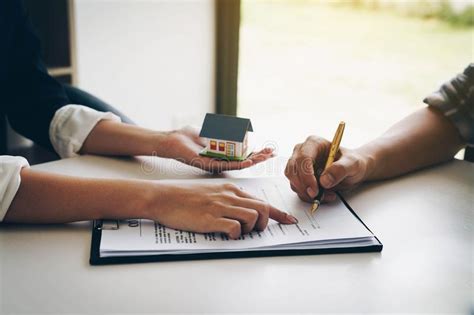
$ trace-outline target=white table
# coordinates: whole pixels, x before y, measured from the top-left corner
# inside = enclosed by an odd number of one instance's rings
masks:
[[[349,202],[365,222],[385,245],[382,253],[280,257],[155,263],[129,265],[89,266],[91,227],[89,222],[65,225],[38,226],[10,225],[0,227],[1,299],[1,313],[60,313],[229,312],[409,312],[468,312],[473,304],[473,269],[474,165],[459,160],[393,180],[364,186],[348,197]],[[87,156],[39,165],[34,169],[81,176],[154,179],[195,177],[203,175],[184,166],[173,170],[174,163],[164,163],[159,159],[110,159]],[[260,168],[240,175],[263,172]],[[155,168],[150,168],[150,161],[156,162]],[[274,175],[267,169],[263,175]]]

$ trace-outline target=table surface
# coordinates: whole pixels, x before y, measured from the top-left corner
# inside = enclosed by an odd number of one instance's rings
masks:
[[[127,265],[90,266],[88,262],[91,236],[91,222],[49,226],[7,225],[0,226],[0,245],[1,283],[0,304],[2,313],[67,313],[222,312],[408,312],[469,312],[474,300],[473,285],[473,269],[474,165],[463,161],[455,161],[395,179],[363,186],[346,196],[352,207],[384,244],[384,250],[380,253],[348,254],[151,263]],[[84,156],[35,166],[35,169],[71,175],[98,177],[155,179],[172,178],[195,178],[209,175],[182,165],[157,158],[118,159]],[[280,172],[282,161],[276,160],[253,170],[223,176],[265,176]]]

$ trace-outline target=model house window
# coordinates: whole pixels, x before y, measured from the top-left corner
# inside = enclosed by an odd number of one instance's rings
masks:
[[[210,149],[213,150],[217,150],[217,142],[215,140],[211,140],[210,143]]]
[[[219,151],[225,151],[225,143],[224,142],[220,142],[219,145]]]

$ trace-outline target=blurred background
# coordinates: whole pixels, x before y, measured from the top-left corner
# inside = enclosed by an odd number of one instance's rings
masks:
[[[386,1],[382,0],[336,1],[261,1],[243,0],[240,42],[238,101],[238,114],[252,118],[257,126],[265,130],[283,129],[292,136],[284,138],[294,142],[303,141],[308,133],[322,135],[331,139],[339,120],[347,121],[347,130],[342,144],[348,146],[357,146],[375,137],[404,116],[423,106],[422,99],[474,60],[473,1],[433,1],[423,0]],[[292,147],[288,142],[283,147]]]
[[[474,60],[474,6],[472,0],[265,0],[32,0],[25,1],[43,43],[45,59],[51,73],[63,82],[71,83],[111,104],[141,125],[158,130],[169,130],[191,124],[199,127],[206,112],[233,114],[251,118],[255,131],[255,140],[258,146],[265,144],[275,146],[283,156],[288,156],[294,144],[302,141],[311,133],[331,138],[339,121],[344,119],[348,124],[342,145],[354,147],[380,134],[395,122],[423,105],[422,99]]]

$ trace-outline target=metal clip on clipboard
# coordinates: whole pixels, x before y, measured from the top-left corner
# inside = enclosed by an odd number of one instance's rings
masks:
[[[94,223],[94,228],[98,230],[119,230],[120,226],[119,225],[119,221],[117,220],[95,220]]]

